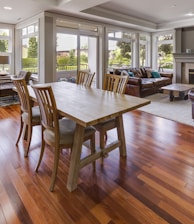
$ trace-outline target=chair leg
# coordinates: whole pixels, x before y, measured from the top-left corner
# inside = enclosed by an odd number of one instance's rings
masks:
[[[43,127],[42,129],[42,133],[41,136],[42,134],[41,145],[41,149],[40,153],[39,160],[35,169],[36,172],[38,172],[39,167],[42,160],[45,148],[45,142],[43,136]]]
[[[20,129],[17,141],[16,142],[16,146],[18,146],[18,143],[20,139],[22,132],[23,128],[23,124],[22,117],[20,119]]]
[[[32,125],[30,124],[28,124],[28,131],[27,142],[27,146],[25,152],[25,157],[29,156],[28,155],[30,145],[31,141],[32,133]]]
[[[56,148],[55,146],[55,153],[54,164],[51,180],[50,191],[52,192],[54,189],[54,187],[57,175],[59,160],[60,150],[58,145]]]

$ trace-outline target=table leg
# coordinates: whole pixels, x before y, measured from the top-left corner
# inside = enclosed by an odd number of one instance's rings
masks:
[[[118,139],[120,140],[121,144],[119,148],[120,152],[121,157],[122,156],[126,156],[127,155],[126,150],[125,136],[124,131],[123,120],[122,115],[118,116],[116,119],[117,125],[117,129]]]
[[[184,100],[188,100],[188,94],[184,96]]]
[[[169,95],[170,101],[173,101],[174,98],[173,91],[170,91]]]
[[[181,99],[186,100],[188,99],[188,92],[186,91],[184,92],[180,92],[179,95],[181,98]]]
[[[77,188],[77,184],[80,167],[80,160],[82,147],[84,136],[84,127],[78,124],[76,124],[76,128],[72,150],[70,165],[68,177],[67,184],[67,189],[71,192]]]

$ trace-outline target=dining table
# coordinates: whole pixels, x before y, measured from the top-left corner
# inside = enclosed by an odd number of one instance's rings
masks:
[[[146,99],[128,95],[126,94],[121,94],[96,88],[88,87],[78,84],[62,81],[60,82],[56,82],[41,84],[34,84],[39,86],[50,85],[53,91],[56,102],[57,108],[59,115],[66,117],[76,122],[76,127],[73,145],[67,182],[67,188],[70,192],[74,191],[77,187],[79,174],[79,170],[86,165],[90,163],[103,156],[103,154],[107,153],[119,147],[120,156],[124,157],[127,155],[126,150],[125,136],[124,131],[123,118],[123,114],[125,113],[139,108],[150,103],[150,101]],[[117,139],[110,143],[106,145],[105,149],[101,149],[98,147],[96,147],[96,153],[90,155],[82,159],[81,158],[81,153],[83,141],[85,127],[92,126],[112,118],[115,118],[117,121]],[[32,100],[36,101],[36,97],[32,87],[28,85],[29,94]]]

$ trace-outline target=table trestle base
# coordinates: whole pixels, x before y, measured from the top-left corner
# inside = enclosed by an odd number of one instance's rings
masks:
[[[80,163],[80,168],[84,167],[85,166],[102,157],[104,158],[108,156],[106,155],[113,150],[117,148],[121,145],[120,141],[118,140],[119,141],[115,141],[108,145],[103,149],[99,149],[101,148],[96,149],[96,153],[89,155],[82,159]]]

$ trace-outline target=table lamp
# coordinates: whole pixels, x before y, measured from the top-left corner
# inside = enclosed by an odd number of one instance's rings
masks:
[[[9,64],[9,56],[4,56],[0,55],[0,64],[2,64],[3,65],[2,68],[3,68],[1,72],[0,73],[1,74],[9,74],[5,71],[4,70],[4,64],[5,65],[8,64]]]

